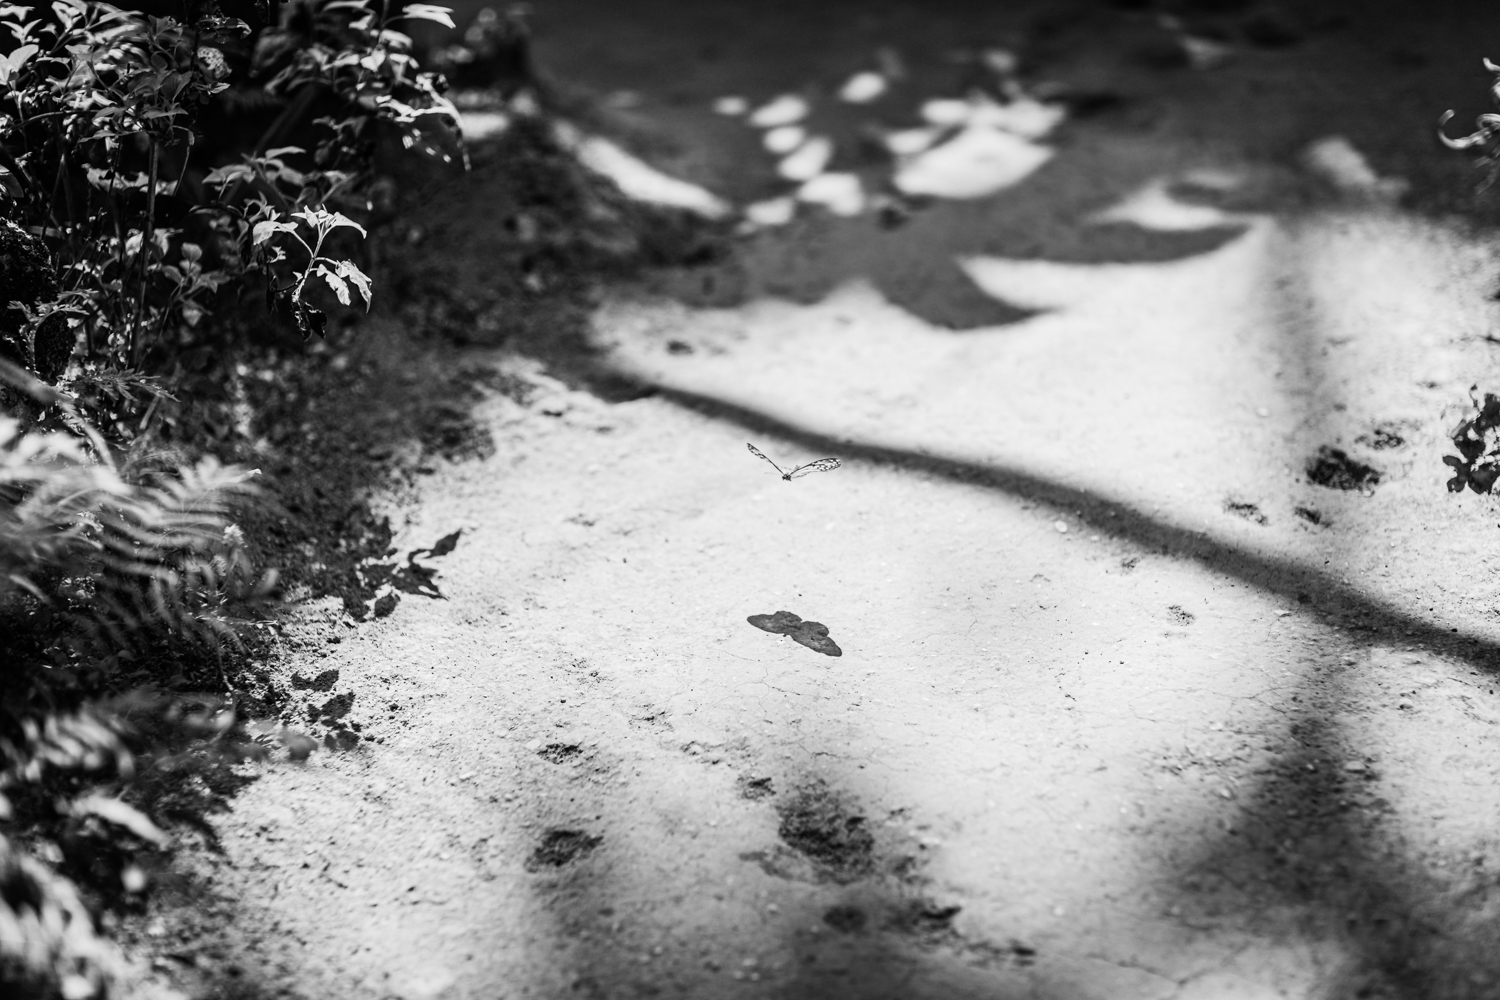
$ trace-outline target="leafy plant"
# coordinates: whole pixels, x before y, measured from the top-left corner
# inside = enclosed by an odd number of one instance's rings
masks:
[[[1478,152],[1477,165],[1486,170],[1486,178],[1480,187],[1487,188],[1500,176],[1500,113],[1486,113],[1478,116],[1475,123],[1477,129],[1469,135],[1451,139],[1440,129],[1455,115],[1451,109],[1441,116],[1438,137],[1443,144],[1454,150],[1474,150]],[[1500,66],[1486,58],[1483,62],[1484,68],[1495,76],[1490,89],[1491,99],[1500,107]]]
[[[1455,493],[1460,492],[1466,487],[1476,493],[1490,493],[1500,478],[1500,397],[1490,393],[1485,394],[1482,402],[1475,396],[1477,385],[1470,388],[1475,413],[1461,422],[1449,436],[1460,456],[1444,456],[1443,462],[1453,468],[1454,476],[1446,482],[1448,490]]]
[[[133,482],[121,474],[97,434],[75,414],[75,421],[96,443],[92,455],[74,435],[23,431],[18,420],[0,414],[0,615],[19,632],[28,619],[43,618],[63,631],[48,658],[59,667],[83,655],[107,662],[143,631],[160,630],[195,639],[211,647],[235,640],[233,607],[267,597],[276,584],[274,571],[257,575],[243,547],[244,539],[231,519],[234,508],[255,496],[247,473],[206,458],[168,474],[146,475]],[[0,375],[24,384],[24,373],[0,361]],[[54,391],[32,384],[30,390],[44,396]]]
[[[0,2],[0,23],[18,44],[0,63],[0,209],[43,239],[56,268],[57,292],[2,304],[23,314],[29,335],[9,356],[54,383],[79,345],[81,390],[113,371],[123,378],[164,365],[175,350],[190,342],[224,288],[255,278],[266,282],[272,311],[296,324],[305,337],[323,333],[327,322],[310,299],[309,277],[318,277],[346,305],[352,284],[368,308],[371,285],[353,261],[330,254],[323,241],[334,228],[364,229],[343,212],[367,210],[377,127],[395,127],[404,146],[449,160],[459,122],[439,76],[417,70],[409,38],[391,25],[423,18],[452,26],[447,9],[419,3],[375,12],[357,0],[298,0],[286,8],[281,27],[260,37],[252,64],[270,96],[286,103],[281,114],[242,161],[206,170],[193,164],[197,118],[206,103],[227,89],[233,72],[225,53],[253,34],[247,23],[221,14],[210,0],[191,24],[124,11],[90,0],[54,0],[51,19],[29,17],[34,9]],[[302,147],[276,143],[318,108],[331,111],[313,121],[326,134],[310,154]],[[39,365],[36,344],[62,345],[64,363]],[[130,433],[108,410],[96,414],[114,433]],[[126,412],[141,398],[130,392],[108,402]]]

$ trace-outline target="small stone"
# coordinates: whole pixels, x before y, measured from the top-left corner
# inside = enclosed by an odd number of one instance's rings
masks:
[[[1066,522],[1058,519],[1053,525],[1056,531],[1064,534],[1068,532],[1068,526]]]
[[[542,741],[539,739],[533,739],[524,744],[525,748],[529,750],[535,751],[540,749],[542,745]]]
[[[1367,771],[1367,765],[1362,761],[1354,760],[1346,763],[1343,768],[1346,772],[1357,773]]]

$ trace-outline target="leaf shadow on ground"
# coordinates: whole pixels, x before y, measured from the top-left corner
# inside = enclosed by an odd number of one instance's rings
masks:
[[[1245,836],[1226,832],[1176,872],[1165,874],[1166,890],[1194,899],[1182,885],[1192,872],[1234,871],[1256,905],[1252,915],[1274,932],[1276,907],[1290,903],[1304,911],[1306,920],[1347,943],[1353,959],[1340,975],[1356,996],[1408,998],[1486,996],[1487,983],[1500,981],[1500,963],[1489,943],[1500,924],[1483,904],[1500,896],[1500,879],[1485,878],[1467,888],[1471,898],[1465,913],[1439,912],[1431,904],[1445,893],[1420,864],[1374,832],[1348,822],[1348,811],[1331,807],[1324,749],[1340,742],[1341,734],[1326,713],[1307,712],[1296,720],[1289,763],[1246,794],[1258,818]],[[917,471],[960,485],[999,491],[1076,518],[1093,530],[1147,550],[1189,561],[1301,606],[1322,625],[1359,647],[1424,648],[1429,654],[1461,660],[1492,674],[1500,668],[1500,646],[1489,639],[1438,626],[1397,605],[1366,594],[1319,569],[1249,551],[1144,513],[1128,504],[1025,471],[837,439],[735,404],[677,389],[657,387],[659,396],[759,434],[776,436],[815,452]],[[1293,690],[1306,704],[1321,704],[1324,696],[1305,680]],[[1285,842],[1303,845],[1298,863],[1287,865]],[[1327,820],[1311,837],[1307,816]],[[1464,977],[1488,973],[1494,967],[1495,977],[1480,981]],[[1350,914],[1382,915],[1351,919]]]
[[[1234,222],[1190,231],[1165,231],[1120,224],[1080,225],[1081,220],[1128,197],[1173,169],[1166,152],[1142,147],[1140,141],[1107,133],[1069,141],[1052,161],[1011,189],[974,201],[935,201],[911,212],[901,226],[891,227],[872,214],[849,219],[821,215],[751,237],[731,257],[682,270],[662,269],[646,279],[645,288],[695,307],[733,307],[766,295],[808,305],[822,300],[834,289],[856,278],[870,281],[890,303],[937,327],[957,332],[1013,324],[1036,316],[1038,311],[1000,300],[978,288],[958,261],[976,256],[1075,263],[1164,263],[1207,254],[1242,236],[1245,227]],[[1219,201],[1214,193],[1199,190],[1186,196]]]

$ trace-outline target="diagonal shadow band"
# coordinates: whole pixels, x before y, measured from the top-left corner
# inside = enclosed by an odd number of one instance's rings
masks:
[[[1355,636],[1360,645],[1382,642],[1425,646],[1490,670],[1500,670],[1500,644],[1496,640],[1439,626],[1388,601],[1371,596],[1319,570],[1291,560],[1261,555],[1143,513],[1130,504],[1021,470],[834,438],[804,429],[754,409],[685,390],[653,384],[650,388],[662,398],[757,432],[777,435],[824,454],[923,471],[955,482],[997,490],[1079,516],[1091,529],[1148,549],[1196,561],[1208,569],[1301,604],[1326,625]]]

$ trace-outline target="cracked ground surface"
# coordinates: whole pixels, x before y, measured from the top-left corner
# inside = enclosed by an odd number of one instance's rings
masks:
[[[612,289],[589,324],[593,362],[643,390],[616,403],[558,381],[515,348],[476,349],[451,362],[459,370],[500,372],[471,414],[495,441],[493,455],[440,464],[414,499],[392,504],[406,549],[463,531],[436,578],[444,600],[406,599],[389,616],[350,628],[301,673],[337,669],[367,738],[359,748],[268,768],[218,825],[225,853],[195,862],[236,916],[203,961],[172,973],[189,993],[234,964],[244,995],[451,997],[1093,998],[1119,1000],[1495,996],[1500,875],[1494,505],[1445,493],[1442,455],[1471,381],[1493,380],[1494,240],[1434,205],[1452,164],[1409,136],[1435,119],[1401,117],[1449,77],[1378,83],[1392,120],[1360,118],[1349,97],[1375,41],[1456,60],[1479,42],[1457,13],[1404,22],[1377,4],[1344,29],[1198,75],[1089,59],[1142,29],[1134,14],[1083,4],[1091,29],[1056,66],[1128,91],[1125,116],[1065,125],[1056,160],[1021,185],[978,203],[936,203],[900,227],[814,215],[744,241],[726,261]],[[539,32],[542,57],[588,86],[645,93],[625,125],[656,137],[660,163],[730,196],[754,197],[759,162],[726,165],[707,106],[730,82],[771,95],[819,69],[842,74],[854,43],[818,47],[818,14],[782,60],[660,80],[660,49],[732,44],[696,13],[675,30],[665,13],[637,71],[599,57],[613,16],[579,2],[553,6],[567,40]],[[1382,172],[1411,180],[1407,202],[1339,195],[1300,168],[1295,153],[1335,117]],[[826,625],[843,653],[834,659],[746,621],[782,610]],[[744,449],[749,440],[784,466],[837,455],[843,467],[786,483]],[[440,203],[430,218],[460,253],[465,217]],[[1057,5],[1017,6],[1016,23]],[[945,312],[944,287],[971,305]]]

